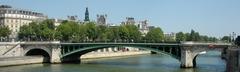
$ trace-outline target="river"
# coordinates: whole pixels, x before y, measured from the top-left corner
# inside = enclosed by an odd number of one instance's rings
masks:
[[[4,67],[0,67],[0,72],[224,72],[225,70],[226,65],[224,60],[222,60],[220,56],[220,52],[214,52],[207,52],[207,54],[199,55],[197,58],[197,67],[195,68],[190,68],[184,69],[180,68],[180,62],[170,56],[162,54],[152,55],[140,55],[125,57],[103,59],[83,61],[85,62],[81,64],[36,64],[26,65],[14,66]]]

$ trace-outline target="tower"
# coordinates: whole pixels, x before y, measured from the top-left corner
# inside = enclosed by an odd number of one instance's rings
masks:
[[[104,15],[97,15],[97,24],[100,25],[107,25],[106,18],[107,20],[107,15],[106,14]]]
[[[85,16],[84,22],[85,20],[85,22],[90,21],[89,18],[89,14],[88,7],[86,7]]]

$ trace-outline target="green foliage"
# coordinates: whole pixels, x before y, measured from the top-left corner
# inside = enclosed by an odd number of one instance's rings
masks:
[[[0,26],[0,37],[8,37],[11,33],[11,31],[8,27],[4,26]]]
[[[132,24],[128,24],[130,25],[125,25],[126,29],[127,27],[128,33],[129,35],[127,36],[129,36],[128,39],[128,40],[133,41],[139,41],[141,38],[141,33],[138,28],[138,27]]]
[[[164,35],[162,30],[160,30],[162,29],[158,27],[158,28],[151,29],[147,34],[145,38],[147,41],[148,42],[162,42],[164,38]]]
[[[75,22],[71,21],[64,21],[57,27],[55,27],[53,22],[50,20],[44,20],[46,21],[38,22],[33,22],[28,25],[24,25],[20,27],[19,38],[19,39],[23,40],[27,40],[36,41],[36,40],[47,41],[55,40],[71,42],[94,42],[99,41],[124,42],[156,42],[171,41],[175,41],[171,38],[165,37],[161,28],[154,28],[149,31],[145,37],[142,36],[140,31],[139,31],[138,27],[133,24],[124,25],[116,26],[112,26],[110,27],[102,25],[96,25],[94,22],[80,23]],[[192,29],[190,33],[186,33],[180,32],[176,34],[176,41],[198,41],[210,42],[214,42],[218,41],[218,39],[214,37],[210,37],[202,35],[201,35],[193,30]],[[0,37],[5,37],[9,35],[10,34],[10,30],[6,27],[0,29]],[[228,37],[223,37],[222,40],[228,40]]]
[[[94,22],[90,22],[86,24],[87,31],[86,29],[88,40],[93,41],[95,41],[98,37],[100,33],[99,34],[99,29],[98,28]]]
[[[55,38],[61,41],[65,41],[78,42],[83,41],[85,36],[85,29],[84,27],[86,26],[82,25],[79,25],[78,23],[70,21],[65,21],[67,22],[64,22],[60,25],[57,27],[56,31]]]
[[[191,32],[187,41],[200,41],[200,37],[199,33],[194,31],[195,30],[191,30]]]
[[[47,20],[43,21],[39,23],[35,22],[29,23],[29,25],[24,25],[20,27],[19,36],[18,34],[19,38],[19,39],[24,40],[53,40],[54,38],[55,31],[54,30],[55,28],[53,22],[50,20]]]
[[[127,26],[122,25],[118,28],[119,30],[118,31],[120,32],[118,32],[121,40],[127,40],[129,37],[129,33],[127,28],[125,27]]]
[[[183,32],[180,32],[176,33],[176,41],[186,41],[186,36]]]
[[[110,27],[101,25],[97,25],[93,22],[84,23],[80,23],[69,21],[64,21],[57,27],[56,28],[51,20],[44,20],[46,21],[38,22],[33,22],[28,25],[25,25],[21,26],[19,34],[19,39],[23,40],[34,41],[46,41],[57,40],[65,42],[93,42],[100,41],[123,42],[139,42],[144,39],[139,30],[138,27],[132,24],[126,25],[114,26]],[[150,31],[145,38],[145,40],[149,40],[152,42],[162,42],[164,38],[162,29],[160,28],[155,28]]]
[[[116,41],[120,39],[119,32],[119,27],[110,27],[107,29],[106,36],[107,34],[107,39],[111,41]]]
[[[190,33],[186,33],[180,32],[176,33],[176,41],[190,41],[203,42],[215,42],[219,40],[215,37],[209,37],[205,35],[201,35],[197,32],[193,30],[192,29]]]
[[[231,37],[229,36],[225,36],[221,38],[222,41],[227,42],[231,42]]]

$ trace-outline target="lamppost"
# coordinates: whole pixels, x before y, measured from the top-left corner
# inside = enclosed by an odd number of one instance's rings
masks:
[[[233,32],[229,34],[230,36],[229,35],[230,39],[230,43],[234,44],[236,34],[237,33]]]
[[[233,39],[233,43],[235,40],[236,33],[234,32],[232,33]]]

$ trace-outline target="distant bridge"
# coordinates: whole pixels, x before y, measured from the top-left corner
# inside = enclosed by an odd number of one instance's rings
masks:
[[[32,55],[42,55],[49,60],[50,60],[51,63],[70,62],[80,62],[80,57],[85,54],[89,52],[104,48],[115,47],[131,47],[143,49],[148,50],[159,53],[164,53],[173,57],[181,62],[181,67],[195,67],[196,65],[196,56],[202,52],[212,50],[220,50],[224,56],[225,53],[226,55],[226,51],[231,45],[232,44],[224,43],[196,43],[192,42],[176,43],[71,43],[51,42],[21,42],[19,43],[20,47],[21,55],[25,56]]]

